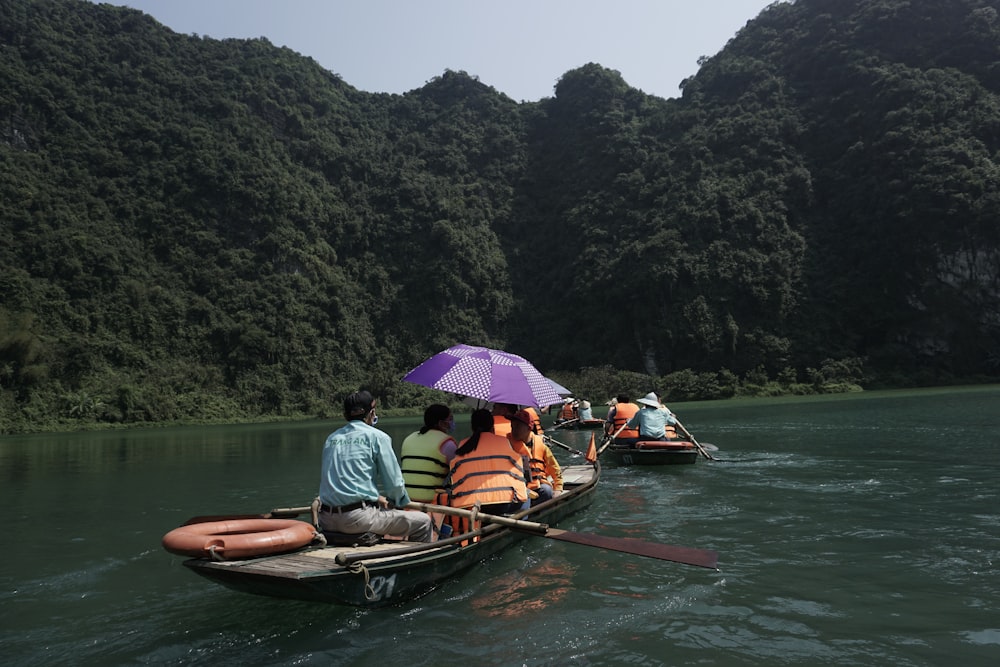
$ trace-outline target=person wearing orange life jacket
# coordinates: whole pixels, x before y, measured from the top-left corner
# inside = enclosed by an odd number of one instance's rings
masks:
[[[504,403],[495,403],[493,407],[492,416],[494,424],[493,432],[497,435],[506,437],[510,432],[510,425],[509,416],[517,411],[517,406],[512,404]]]
[[[633,440],[639,436],[638,429],[627,426],[629,420],[639,411],[639,407],[631,401],[630,397],[626,394],[619,394],[616,399],[616,403],[611,407],[606,418],[605,432],[609,435],[613,435],[618,434],[616,439],[625,440]],[[619,431],[624,426],[623,430]]]
[[[407,492],[413,501],[433,503],[437,500],[437,492],[444,489],[450,461],[454,456],[457,444],[452,435],[455,426],[454,417],[451,410],[443,404],[432,404],[425,410],[423,427],[407,436],[401,446],[401,468]]]
[[[541,423],[540,416],[536,409],[533,407],[529,406],[523,409],[528,412],[531,418],[531,431],[536,434],[541,434],[544,430]]]
[[[471,418],[472,436],[461,441],[450,464],[449,478],[450,482],[449,494],[451,507],[468,508],[479,502],[483,511],[492,514],[508,514],[530,507],[525,474],[520,455],[513,450],[509,440],[493,432],[493,415],[484,408],[473,412]]]
[[[532,505],[551,499],[555,495],[562,493],[563,483],[561,468],[542,436],[531,432],[531,417],[527,410],[521,410],[510,417],[512,429],[510,437],[511,445],[515,450],[525,447],[529,453],[530,461],[531,479],[528,483],[528,489],[535,492],[537,497],[531,500]]]
[[[555,423],[561,423],[572,420],[577,419],[577,402],[571,398],[566,398],[555,420]]]

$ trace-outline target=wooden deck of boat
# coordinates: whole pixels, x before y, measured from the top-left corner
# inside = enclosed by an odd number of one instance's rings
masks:
[[[585,464],[579,465],[570,465],[561,467],[564,486],[574,486],[586,483],[593,479],[595,472],[593,466]]]
[[[403,549],[413,547],[416,543],[400,541],[390,541],[371,546],[345,547],[325,547],[249,560],[219,561],[200,561],[199,566],[213,569],[238,570],[242,573],[287,578],[296,578],[346,569],[335,561],[338,555],[377,554],[384,554],[384,556],[365,559],[366,564],[373,565],[392,560],[398,557],[394,552]]]

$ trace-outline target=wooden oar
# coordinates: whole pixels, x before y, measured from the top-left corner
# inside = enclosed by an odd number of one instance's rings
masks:
[[[567,420],[554,425],[550,430],[557,430],[565,426],[565,425],[579,421],[579,418],[572,418],[574,419]]]
[[[627,422],[621,426],[613,435],[607,436],[605,441],[597,452],[598,457],[608,446],[612,444],[617,437],[627,426]]]
[[[694,437],[684,426],[674,414],[676,424],[684,434],[698,449],[705,458],[709,460],[716,461],[717,459],[708,452]]]
[[[311,506],[304,507],[272,509],[270,512],[262,514],[222,515],[217,515],[197,516],[189,519],[182,525],[189,525],[199,523],[234,520],[255,519],[290,518],[311,512]]]
[[[478,519],[484,522],[497,524],[519,531],[542,537],[648,557],[711,569],[717,569],[718,555],[717,551],[653,543],[633,538],[622,538],[567,531],[550,527],[545,524],[474,512],[458,508],[415,502],[411,502],[405,508],[431,512],[435,512]]]
[[[543,434],[543,439],[546,441],[556,445],[576,455],[583,456],[585,457],[587,455],[581,451],[563,443],[555,439],[550,436]]]

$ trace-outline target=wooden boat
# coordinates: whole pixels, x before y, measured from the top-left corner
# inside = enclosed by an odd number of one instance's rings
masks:
[[[576,419],[555,423],[553,428],[563,430],[593,430],[604,429],[605,421],[601,419],[593,418],[595,419]]]
[[[504,550],[516,542],[529,536],[527,532],[496,523],[483,523],[478,530],[431,543],[416,543],[401,541],[384,542],[369,546],[325,546],[309,547],[289,553],[238,560],[217,560],[207,557],[189,559],[183,564],[196,573],[222,585],[248,593],[277,597],[365,607],[375,607],[401,603],[419,597],[440,585],[449,577]],[[543,523],[547,527],[590,504],[600,476],[600,464],[563,466],[564,493],[509,518]]]
[[[659,465],[694,464],[698,459],[700,453],[693,442],[685,440],[666,440],[662,441],[640,441],[634,445],[614,442],[607,449],[607,453],[613,461],[620,465]]]

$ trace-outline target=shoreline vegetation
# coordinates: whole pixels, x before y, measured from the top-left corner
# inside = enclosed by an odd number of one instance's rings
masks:
[[[828,365],[821,370],[809,369],[810,382],[796,382],[791,371],[776,379],[768,379],[762,370],[741,379],[726,371],[713,374],[682,371],[661,378],[604,367],[585,369],[578,373],[552,373],[552,379],[575,390],[573,396],[592,401],[597,414],[603,415],[606,402],[619,393],[625,393],[634,398],[655,390],[667,404],[721,402],[743,399],[822,396],[856,394],[875,391],[920,390],[934,388],[983,387],[997,382],[994,378],[965,378],[952,383],[944,382],[922,384],[886,385],[871,382],[860,376],[861,362]],[[137,429],[250,424],[272,424],[316,420],[340,420],[340,397],[335,397],[313,412],[293,411],[279,414],[241,410],[229,412],[208,409],[167,419],[141,419],[135,411],[127,421],[98,395],[89,396],[81,403],[63,402],[64,410],[46,417],[28,419],[26,415],[0,412],[0,436]],[[394,418],[418,418],[429,403],[445,403],[458,413],[471,412],[472,408],[456,396],[399,381],[396,387],[383,388],[379,396],[380,416]],[[219,397],[204,396],[204,405],[214,402],[218,408]]]

